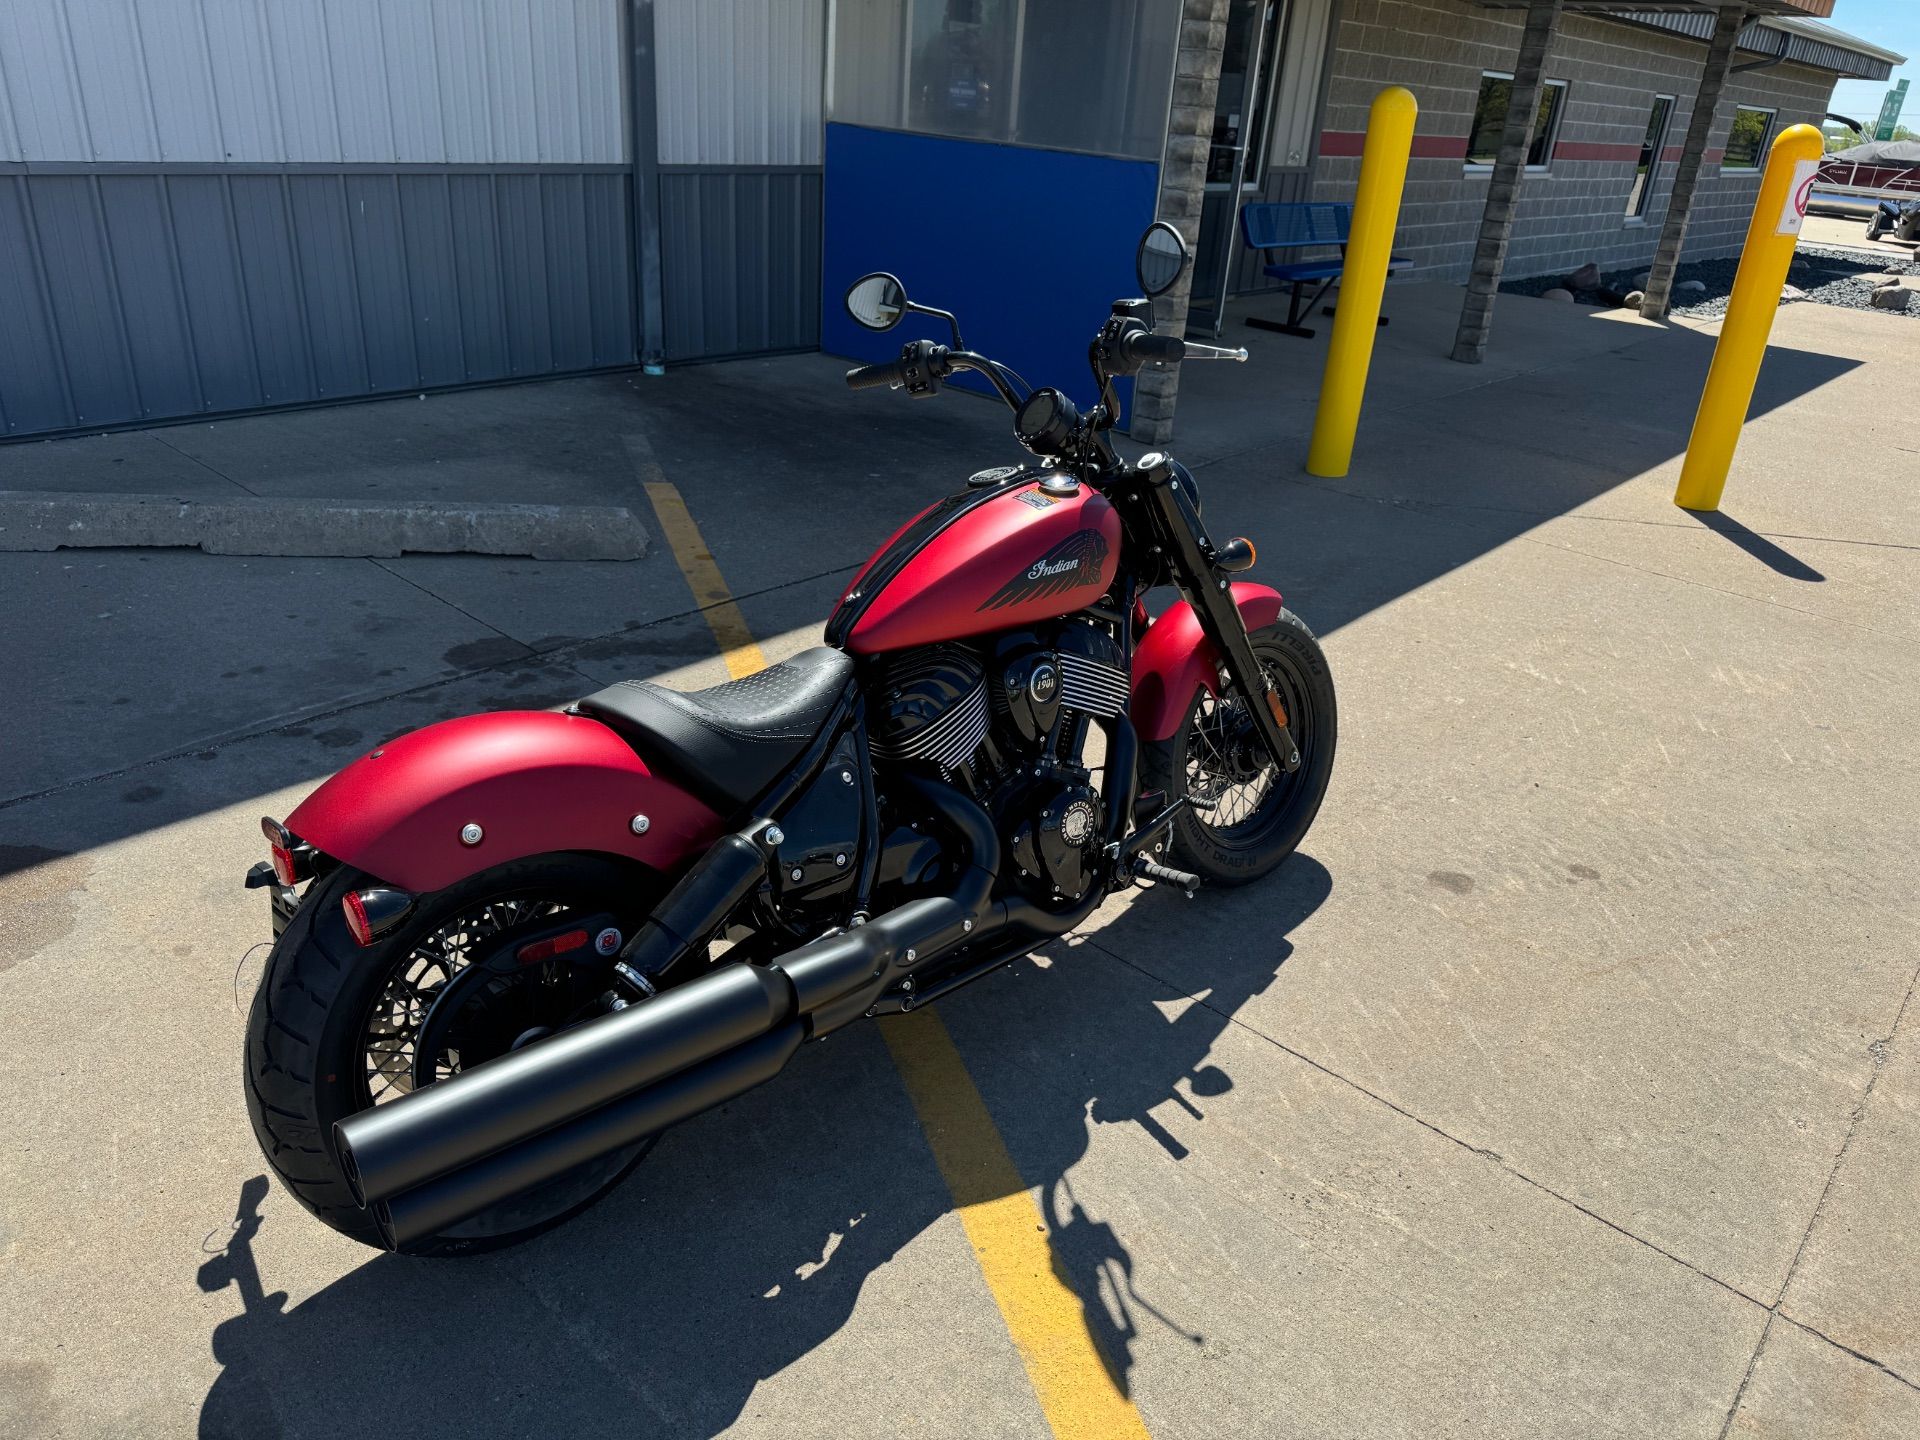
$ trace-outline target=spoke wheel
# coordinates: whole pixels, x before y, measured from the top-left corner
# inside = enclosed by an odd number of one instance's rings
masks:
[[[1293,773],[1282,771],[1269,755],[1248,709],[1249,701],[1221,683],[1216,692],[1200,691],[1181,730],[1170,739],[1142,746],[1142,784],[1192,801],[1175,815],[1172,862],[1219,886],[1245,883],[1272,869],[1298,846],[1317,813],[1330,776],[1338,729],[1334,688],[1323,652],[1307,627],[1284,609],[1275,622],[1250,636],[1254,654],[1283,705],[1302,761]]]
[[[274,949],[248,1021],[248,1111],[266,1157],[289,1192],[326,1224],[372,1245],[381,1241],[371,1217],[354,1202],[334,1149],[332,1127],[346,1116],[383,1104],[598,1015],[598,997],[610,987],[612,958],[571,952],[520,966],[513,952],[526,938],[597,917],[629,935],[659,897],[658,876],[610,857],[559,853],[513,861],[421,898],[417,913],[392,935],[367,948],[354,944],[340,909],[344,892],[375,882],[345,866],[315,882]],[[472,1254],[520,1242],[566,1220],[609,1192],[645,1157],[652,1137],[580,1166],[409,1248],[410,1254]]]

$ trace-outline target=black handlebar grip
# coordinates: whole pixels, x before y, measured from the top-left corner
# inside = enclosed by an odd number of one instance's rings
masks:
[[[1128,336],[1125,343],[1130,358],[1139,363],[1176,363],[1184,359],[1186,347],[1182,337],[1159,335],[1148,332],[1141,332]]]
[[[873,388],[899,387],[905,384],[904,366],[898,361],[860,366],[846,372],[845,381],[849,389],[858,391]]]

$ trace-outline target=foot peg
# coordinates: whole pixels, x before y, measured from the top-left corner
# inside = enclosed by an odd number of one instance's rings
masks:
[[[1144,856],[1137,856],[1133,862],[1132,871],[1136,877],[1179,886],[1187,899],[1191,900],[1201,883],[1199,876],[1163,865]]]

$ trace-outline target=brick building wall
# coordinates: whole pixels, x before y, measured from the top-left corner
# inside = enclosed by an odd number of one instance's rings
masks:
[[[1506,274],[1509,278],[1568,271],[1591,259],[1607,270],[1651,262],[1706,49],[1700,42],[1578,13],[1563,14],[1545,69],[1546,78],[1569,82],[1550,172],[1525,174]],[[1482,71],[1512,72],[1523,26],[1523,12],[1484,9],[1468,0],[1343,0],[1334,43],[1313,198],[1337,201],[1353,197],[1368,106],[1381,88],[1396,83],[1412,89],[1421,108],[1394,249],[1414,262],[1403,274],[1462,281],[1470,267],[1489,176],[1464,170],[1465,150]],[[1759,171],[1720,172],[1717,161],[1738,104],[1778,109],[1770,137],[1794,122],[1819,123],[1828,106],[1835,75],[1795,63],[1729,76],[1693,207],[1684,255],[1690,259],[1731,254],[1740,248],[1759,182]],[[1676,97],[1657,183],[1641,224],[1627,221],[1624,212],[1653,99],[1660,93]],[[1756,58],[1741,51],[1735,64]]]

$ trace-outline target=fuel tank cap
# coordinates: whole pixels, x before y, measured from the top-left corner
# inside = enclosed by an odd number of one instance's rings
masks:
[[[986,489],[998,486],[1021,474],[1025,467],[1011,465],[990,468],[977,471],[969,477],[967,484],[969,489]]]
[[[1080,487],[1078,481],[1073,475],[1066,473],[1052,473],[1042,480],[1038,488],[1049,495],[1059,497],[1069,497],[1078,493]]]

